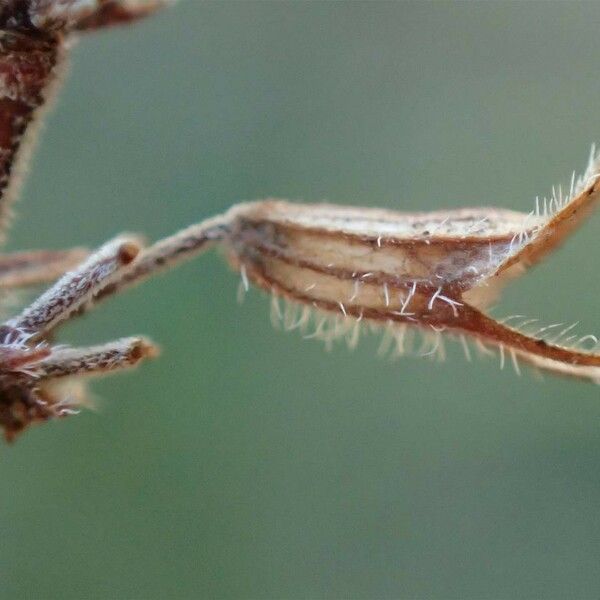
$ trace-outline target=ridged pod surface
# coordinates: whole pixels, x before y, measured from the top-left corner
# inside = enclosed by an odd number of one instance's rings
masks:
[[[505,210],[484,208],[418,213],[410,213],[322,204],[310,205],[271,200],[237,205],[224,218],[230,225],[227,245],[230,262],[250,281],[275,296],[322,311],[340,315],[345,319],[390,326],[396,324],[438,333],[447,332],[474,338],[485,352],[489,347],[497,348],[504,362],[505,351],[518,369],[517,358],[541,368],[596,380],[600,379],[600,355],[555,343],[521,332],[489,317],[483,311],[511,278],[523,273],[543,251],[538,242],[547,243],[546,228],[565,223],[559,211],[569,211],[573,199],[564,202],[551,214],[528,214]]]

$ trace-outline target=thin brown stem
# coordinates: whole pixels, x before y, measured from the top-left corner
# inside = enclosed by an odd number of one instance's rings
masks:
[[[123,272],[117,280],[106,285],[95,295],[94,303],[107,298],[128,288],[138,284],[147,278],[160,273],[192,258],[206,251],[225,238],[228,232],[228,218],[224,216],[219,216],[188,227],[173,235],[163,239],[142,251],[128,270]]]
[[[0,69],[3,85],[0,91],[0,242],[2,240],[10,220],[12,205],[20,190],[25,167],[37,135],[37,124],[55,89],[59,80],[58,75],[64,58],[59,36],[34,37],[14,32],[0,30]]]
[[[47,332],[93,298],[98,291],[118,278],[122,270],[132,262],[140,250],[139,240],[132,236],[120,236],[106,244],[93,254],[77,269],[66,274],[19,315],[6,323],[7,328],[39,335]]]
[[[158,351],[156,346],[144,338],[138,337],[131,337],[118,340],[101,345],[84,348],[69,348],[54,350],[51,355],[35,364],[37,379],[51,379],[79,375],[100,375],[107,372],[129,368],[136,366],[142,359],[156,356]]]

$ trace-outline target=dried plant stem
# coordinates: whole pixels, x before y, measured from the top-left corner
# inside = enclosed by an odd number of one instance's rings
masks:
[[[139,240],[132,236],[119,236],[102,247],[75,270],[67,273],[18,316],[5,323],[9,328],[38,336],[48,331],[61,321],[67,318],[80,307],[91,300],[98,291],[118,278],[120,271],[132,262],[140,250]]]
[[[0,30],[0,69],[3,85],[0,95],[0,236],[3,236],[10,222],[11,208],[20,190],[26,165],[37,137],[38,126],[44,113],[49,107],[49,101],[54,94],[64,62],[64,50],[57,35],[31,37],[19,32]]]
[[[226,216],[219,216],[191,226],[169,237],[163,239],[142,251],[133,263],[130,269],[125,270],[117,280],[105,286],[95,296],[94,303],[98,302],[137,284],[148,278],[193,258],[213,247],[216,243],[221,242],[227,237],[229,221]]]
[[[157,355],[157,348],[150,342],[144,338],[138,337],[133,337],[114,341],[103,345],[94,346],[87,348],[68,348],[55,350],[51,355],[35,364],[37,379],[52,379],[77,375],[86,375],[101,374],[111,371],[132,367],[138,364],[140,360]]]
[[[36,141],[40,123],[61,83],[67,56],[69,33],[73,31],[90,31],[133,22],[150,15],[171,4],[169,0],[159,0],[146,2],[102,0],[0,0],[0,73],[2,77],[2,85],[0,89],[0,236],[4,234],[10,222],[11,208],[20,190],[25,168]]]

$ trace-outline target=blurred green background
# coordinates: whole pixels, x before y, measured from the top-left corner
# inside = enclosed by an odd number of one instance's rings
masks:
[[[410,358],[394,362],[376,358],[377,340],[367,341],[351,354],[342,346],[327,354],[320,344],[275,331],[268,322],[268,299],[253,291],[242,306],[236,304],[237,279],[217,255],[208,255],[117,299],[64,330],[61,339],[77,344],[145,332],[163,345],[163,357],[133,373],[93,383],[102,409],[31,430],[13,446],[0,448],[0,596],[4,598],[405,598],[409,599],[598,598],[600,591],[600,388],[576,381],[518,376],[489,359],[468,364],[457,346],[443,365]],[[534,198],[585,165],[590,144],[600,140],[600,5],[571,3],[219,2],[188,1],[138,26],[85,38],[74,50],[69,79],[48,124],[19,208],[10,248],[98,244],[121,230],[144,231],[153,239],[223,210],[238,201],[269,196],[408,209],[495,205],[530,211]],[[580,333],[598,333],[599,218],[594,218],[559,254],[509,289],[496,314],[523,313],[550,322],[580,320]]]

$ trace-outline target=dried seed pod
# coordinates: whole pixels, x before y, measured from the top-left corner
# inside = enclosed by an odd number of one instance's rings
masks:
[[[293,302],[337,315],[333,329],[347,336],[352,330],[352,322],[363,321],[388,326],[401,326],[402,340],[407,326],[438,334],[443,331],[473,338],[484,348],[491,346],[497,348],[503,362],[506,351],[517,369],[519,357],[542,369],[600,380],[600,355],[573,347],[565,347],[519,331],[493,319],[481,312],[509,279],[523,272],[534,255],[540,256],[548,244],[556,242],[546,229],[564,221],[560,212],[571,212],[571,205],[580,196],[556,204],[553,214],[528,214],[495,209],[472,209],[414,214],[363,208],[353,208],[330,205],[305,205],[273,200],[245,204],[232,208],[227,217],[230,232],[227,240],[230,260],[243,276],[270,293]]]
[[[512,211],[492,209],[464,209],[453,211],[422,213],[404,213],[365,208],[349,208],[332,205],[303,205],[280,201],[268,200],[239,206],[229,212],[232,223],[231,244],[235,253],[248,268],[259,285],[269,288],[273,285],[293,295],[304,295],[307,287],[317,284],[308,295],[313,300],[330,300],[338,304],[355,302],[376,309],[402,308],[410,292],[410,306],[416,310],[426,309],[433,293],[440,288],[450,291],[452,297],[472,288],[495,272],[515,246],[515,231],[520,231],[525,215]],[[384,286],[400,291],[391,296],[381,292]]]

